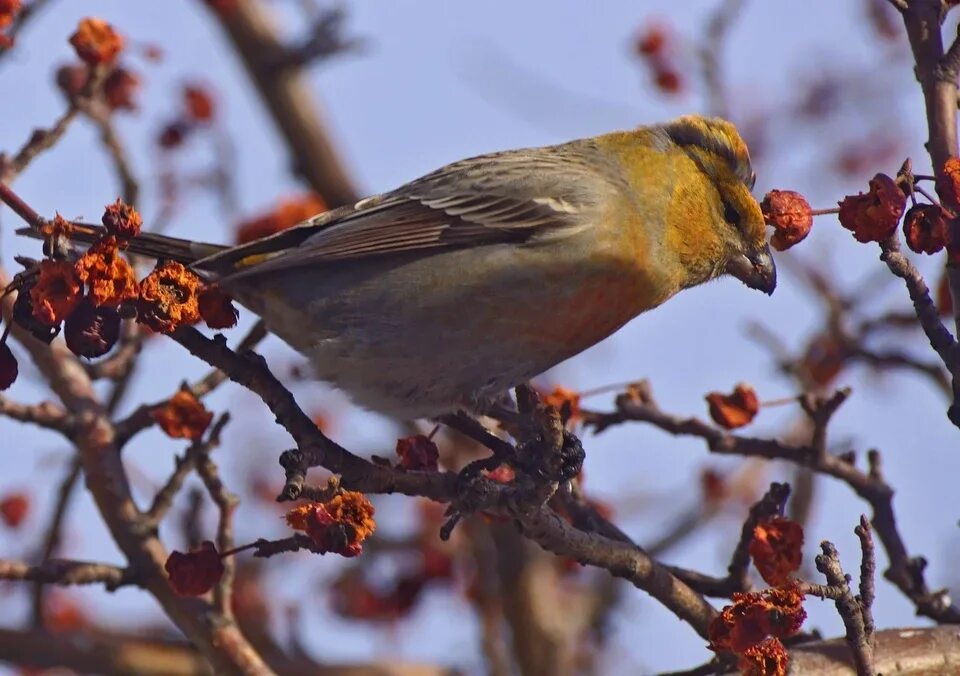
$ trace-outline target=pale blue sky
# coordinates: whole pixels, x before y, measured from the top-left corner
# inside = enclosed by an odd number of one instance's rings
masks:
[[[368,40],[364,51],[318,66],[311,76],[347,165],[366,193],[388,189],[459,157],[499,149],[556,142],[702,110],[703,101],[695,93],[667,103],[647,86],[647,76],[630,56],[630,37],[649,17],[666,17],[688,36],[696,36],[714,2],[658,0],[590,3],[567,0],[452,2],[445,0],[350,1],[349,31]],[[214,24],[196,1],[62,0],[35,23],[0,69],[4,98],[0,150],[16,149],[36,124],[54,120],[63,107],[50,75],[54,67],[71,56],[66,40],[81,16],[94,15],[109,19],[134,42],[158,42],[167,53],[160,66],[132,60],[145,79],[141,113],[120,121],[143,183],[142,213],[156,214],[153,138],[178,104],[179,85],[189,78],[210,82],[218,92],[227,128],[237,142],[236,180],[244,209],[258,210],[295,187],[283,147]],[[608,341],[558,368],[553,379],[582,389],[635,377],[649,377],[663,407],[675,412],[703,415],[703,393],[749,380],[765,400],[791,394],[765,354],[743,336],[746,321],[759,319],[794,344],[802,339],[817,309],[787,273],[772,299],[727,280],[685,293],[650,315],[637,319]],[[946,404],[926,383],[913,378],[871,378],[855,370],[841,380],[854,386],[855,394],[836,419],[834,438],[883,450],[902,529],[911,552],[928,556],[930,585],[948,582],[947,554],[957,552],[955,483],[960,470],[953,430],[943,414]],[[840,63],[872,64],[880,53],[862,22],[863,2],[823,0],[799,3],[780,1],[751,2],[732,34],[724,63],[740,119],[796,96],[800,76]],[[733,462],[708,457],[702,445],[633,425],[585,440],[590,490],[610,499],[641,495],[657,500],[656,507],[622,523],[642,543],[669,527],[661,516],[696,500],[695,476],[703,465],[733,466]],[[320,658],[347,659],[388,653],[478,668],[477,627],[464,604],[443,594],[429,594],[410,624],[393,633],[330,621],[322,606],[311,608],[299,634]],[[95,218],[117,190],[91,127],[80,122],[54,151],[37,160],[15,186],[41,212]],[[691,666],[709,657],[699,638],[639,591],[628,590],[616,624],[607,673],[632,673]],[[778,162],[759,166],[758,194],[773,186],[799,188],[824,206],[856,186],[819,182],[811,159],[855,131],[855,119],[832,135],[780,128],[769,149]],[[250,464],[261,463],[261,472],[279,476],[274,453],[288,442],[248,395],[229,385],[210,398],[211,409],[243,411],[228,429],[219,457],[236,482]],[[65,453],[57,439],[0,418],[4,443],[0,492],[9,487],[33,485],[45,470],[37,502],[49,503],[50,466]],[[865,506],[843,485],[825,480],[804,553],[811,559],[821,538],[835,541],[851,571],[859,558],[852,530]],[[876,248],[858,245],[831,219],[822,219],[798,254],[829,259],[844,280],[879,268]],[[148,348],[131,400],[154,399],[200,371],[200,365],[173,345],[157,341]],[[274,594],[292,599],[340,566],[336,558],[303,557],[270,563]],[[119,561],[87,496],[79,497],[66,548],[71,555]],[[672,552],[670,562],[722,572],[737,526],[735,519]],[[920,103],[908,68],[882,74],[896,93],[887,106],[905,113],[908,152],[921,159],[923,131]],[[190,199],[173,223],[173,233],[216,240],[230,237],[215,200],[201,196]],[[153,431],[140,437],[126,459],[152,481],[161,481],[179,447]],[[351,412],[334,432],[346,446],[385,455],[390,445],[384,424]],[[153,606],[146,595],[132,590],[109,596],[94,588],[80,593],[112,618],[133,618]],[[879,626],[915,625],[912,609],[896,589],[881,581],[876,608]],[[273,519],[240,506],[241,538],[282,532]],[[30,549],[27,534],[37,535],[41,521],[36,514],[17,537],[0,537],[0,555],[17,556]],[[841,628],[833,607],[811,600],[809,625],[835,635]],[[378,501],[380,523],[406,525],[410,501],[393,498]],[[789,410],[763,412],[750,433],[776,433],[791,416]],[[4,261],[33,245],[12,242],[13,216],[4,210],[1,229]],[[22,617],[23,603],[1,596],[0,621]],[[335,406],[319,386],[297,386],[303,400]],[[10,394],[31,401],[41,395],[23,377]],[[876,291],[879,297],[905,303],[906,292],[893,283]],[[282,345],[272,342],[267,352],[278,365],[294,361]],[[777,466],[770,478],[789,478],[789,468]]]

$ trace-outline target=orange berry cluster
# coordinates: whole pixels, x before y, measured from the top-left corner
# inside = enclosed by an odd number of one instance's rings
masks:
[[[373,533],[376,526],[373,516],[375,511],[373,506],[364,494],[354,491],[341,491],[326,502],[311,502],[297,506],[286,513],[285,518],[290,528],[303,531],[308,535],[321,552],[332,552],[347,557],[354,557],[362,553],[362,542]]]
[[[153,271],[138,283],[135,271],[122,253],[132,239],[140,235],[142,220],[135,208],[118,200],[106,207],[102,219],[104,233],[77,260],[68,260],[64,247],[77,227],[58,215],[39,229],[45,237],[45,257],[20,287],[12,319],[36,338],[49,343],[62,331],[68,348],[79,357],[95,358],[105,355],[119,339],[122,316],[136,315],[138,322],[157,332],[170,333],[180,326],[193,324],[202,319],[213,329],[229,328],[236,324],[238,314],[231,301],[217,286],[204,284],[193,272],[177,262],[160,262]],[[17,377],[18,365],[3,335],[0,344],[0,390],[9,387]]]

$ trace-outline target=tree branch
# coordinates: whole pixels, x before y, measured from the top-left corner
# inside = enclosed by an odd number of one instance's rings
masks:
[[[287,50],[280,37],[269,11],[260,0],[239,0],[227,11],[213,13],[237,52],[285,140],[294,165],[295,172],[302,175],[331,208],[356,202],[359,196],[330,138],[302,67],[293,62],[281,67]]]

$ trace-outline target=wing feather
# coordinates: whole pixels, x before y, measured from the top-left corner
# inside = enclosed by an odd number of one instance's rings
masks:
[[[524,243],[547,231],[552,233],[576,230],[591,222],[607,190],[614,190],[620,177],[619,168],[609,165],[588,140],[540,149],[513,151],[482,156],[455,163],[393,191],[317,217],[291,229],[241,247],[234,248],[198,262],[197,268],[214,273],[225,281],[293,267],[415,251],[429,252],[444,247],[460,247],[499,243]]]

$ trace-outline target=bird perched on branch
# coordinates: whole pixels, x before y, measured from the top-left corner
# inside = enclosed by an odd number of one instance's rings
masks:
[[[754,178],[747,147],[731,122],[688,115],[668,123],[542,147],[488,154],[456,162],[393,190],[317,216],[293,228],[241,246],[227,247],[144,233],[129,243],[130,252],[187,263],[203,278],[215,282],[264,319],[270,330],[311,359],[319,378],[342,388],[363,406],[399,418],[434,416],[461,408],[482,412],[506,391],[604,339],[634,317],[657,306],[680,291],[729,273],[752,288],[771,294],[777,283],[760,206],[751,194]],[[73,231],[74,240],[92,241],[103,233],[86,225]]]

